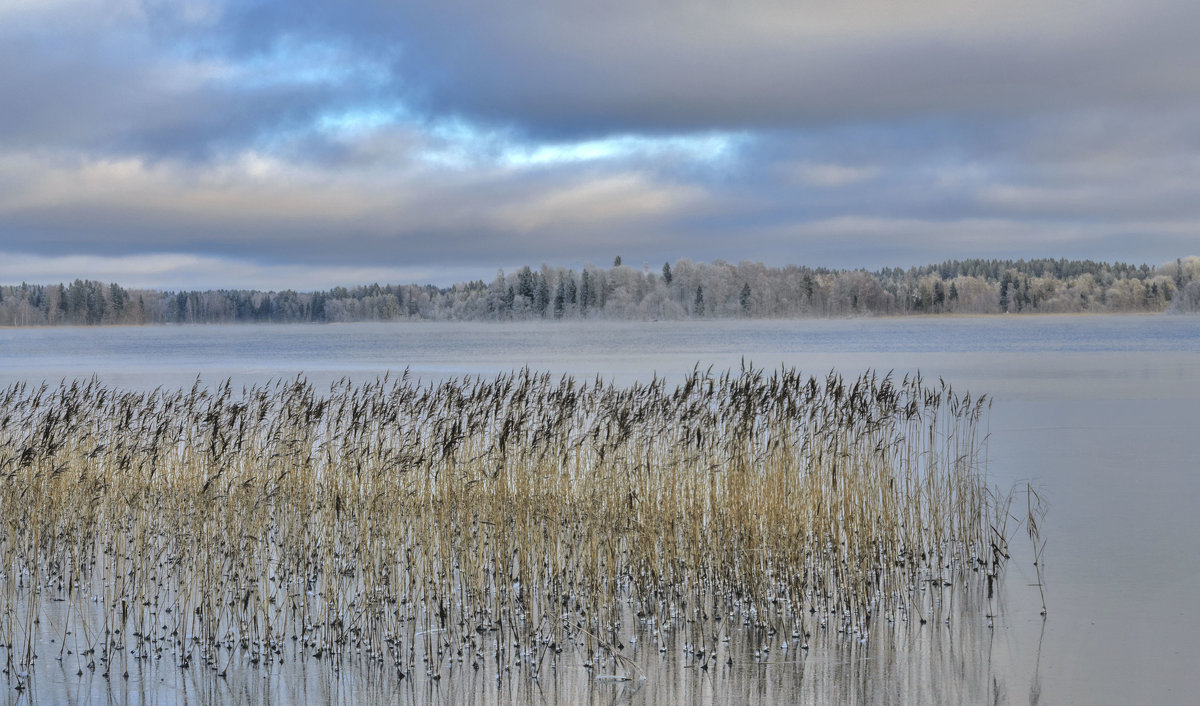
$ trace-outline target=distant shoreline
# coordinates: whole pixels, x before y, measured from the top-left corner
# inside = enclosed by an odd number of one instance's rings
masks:
[[[524,325],[553,327],[580,324],[675,324],[684,323],[704,325],[739,322],[752,323],[823,322],[931,320],[1088,318],[1111,317],[1134,318],[1175,316],[1171,311],[1152,312],[1138,311],[1103,311],[1099,312],[1028,312],[1019,314],[999,313],[896,314],[828,317],[783,317],[676,319],[633,319],[603,318],[484,320],[456,319],[411,319],[314,322],[265,322],[243,321],[209,322],[176,322],[89,324],[0,325],[0,330],[38,330],[57,329],[106,330],[117,329],[233,327],[333,327],[351,325],[414,326],[475,325],[500,328]]]
[[[381,321],[671,320],[748,319],[789,320],[868,318],[908,316],[1159,313],[1172,309],[1190,312],[1193,296],[1176,296],[1200,288],[1200,258],[1187,257],[1159,266],[1060,260],[963,260],[906,269],[834,270],[793,265],[769,267],[761,263],[696,263],[683,258],[656,270],[623,266],[618,257],[611,268],[584,267],[580,270],[544,266],[499,273],[489,284],[479,279],[442,288],[431,285],[366,285],[309,292],[240,290],[174,291],[123,288],[120,284],[78,279],[68,285],[0,285],[0,327],[219,323],[324,323]]]

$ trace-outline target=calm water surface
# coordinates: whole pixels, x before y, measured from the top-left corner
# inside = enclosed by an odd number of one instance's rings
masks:
[[[694,366],[738,367],[743,359],[762,367],[793,366],[818,375],[834,368],[849,376],[870,369],[920,373],[994,398],[989,451],[991,480],[1004,487],[1031,482],[1051,503],[1044,526],[1047,616],[1044,622],[1029,551],[1018,535],[1006,578],[1004,612],[988,630],[981,609],[946,624],[896,628],[865,646],[826,639],[802,659],[777,657],[766,666],[749,659],[703,674],[678,655],[634,654],[646,679],[622,684],[594,683],[580,666],[565,663],[540,681],[467,673],[435,685],[412,679],[399,685],[348,669],[335,676],[321,665],[297,663],[247,669],[225,680],[153,667],[123,683],[81,678],[40,658],[32,692],[0,691],[0,703],[276,703],[388,701],[401,702],[662,703],[1195,703],[1200,693],[1200,613],[1195,606],[1200,577],[1200,473],[1197,468],[1200,427],[1200,317],[1079,316],[952,318],[785,322],[701,322],[474,324],[393,324],[17,329],[0,330],[0,385],[97,376],[111,385],[143,389],[231,380],[242,385],[302,374],[320,387],[343,376],[364,380],[404,370],[426,379],[501,372],[522,367],[629,382],[654,376],[677,377]]]

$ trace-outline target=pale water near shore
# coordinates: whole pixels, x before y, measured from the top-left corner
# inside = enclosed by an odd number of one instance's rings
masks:
[[[1044,623],[1028,543],[1016,535],[1004,588],[1004,611],[988,629],[981,611],[962,610],[953,621],[878,629],[868,646],[831,637],[814,643],[810,653],[754,662],[750,640],[729,650],[751,650],[719,668],[701,672],[684,655],[629,648],[646,679],[622,683],[597,682],[567,657],[538,681],[467,669],[434,685],[418,678],[399,683],[348,665],[338,672],[312,660],[231,670],[228,679],[151,664],[111,682],[59,666],[47,645],[29,690],[20,694],[5,686],[0,702],[255,703],[394,701],[571,703],[802,702],[815,703],[1188,703],[1200,692],[1200,671],[1193,666],[1200,643],[1200,615],[1193,606],[1200,575],[1200,474],[1196,470],[1200,417],[1200,317],[1080,316],[854,320],[850,321],[473,324],[374,324],[256,327],[242,326],[0,330],[0,385],[98,375],[108,385],[143,389],[213,383],[228,377],[239,386],[302,373],[320,389],[343,375],[363,380],[407,368],[422,379],[493,373],[523,367],[630,382],[656,374],[677,377],[694,366],[738,367],[743,358],[767,369],[785,364],[819,376],[833,367],[850,376],[869,368],[942,377],[957,388],[994,396],[989,453],[992,482],[1005,487],[1030,481],[1051,503],[1044,525],[1047,615]]]

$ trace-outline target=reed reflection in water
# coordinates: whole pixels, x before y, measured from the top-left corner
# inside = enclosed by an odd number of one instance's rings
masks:
[[[315,663],[368,689],[427,682],[453,690],[491,672],[500,686],[523,674],[539,686],[546,675],[582,668],[595,681],[646,689],[657,661],[733,682],[742,667],[804,671],[812,649],[851,650],[831,663],[850,666],[898,625],[955,624],[971,589],[987,593],[967,621],[994,616],[996,583],[1006,558],[1011,499],[987,488],[982,460],[987,402],[911,376],[805,377],[795,370],[694,373],[672,389],[659,379],[624,387],[530,372],[420,384],[407,378],[336,384],[321,395],[301,379],[245,389],[133,392],[106,388],[95,380],[36,389],[14,384],[0,401],[0,467],[5,473],[2,555],[5,664],[17,694],[37,684],[40,659],[57,643],[57,661],[78,679],[167,684],[164,668],[208,672],[234,685],[287,665]]]

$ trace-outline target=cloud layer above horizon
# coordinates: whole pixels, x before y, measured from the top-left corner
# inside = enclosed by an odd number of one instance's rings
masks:
[[[966,257],[1070,257],[1156,263],[1200,252],[1200,4],[1184,0],[983,0],[979,2],[862,0],[586,2],[579,0],[376,2],[168,0],[0,0],[0,282],[57,282],[85,276],[134,286],[310,288],[375,281],[450,283],[525,264],[653,263],[684,257],[852,267],[906,266]]]

